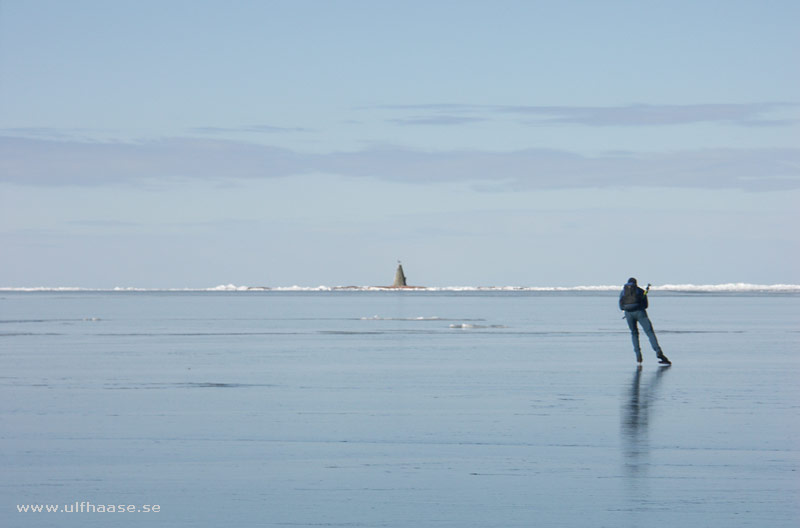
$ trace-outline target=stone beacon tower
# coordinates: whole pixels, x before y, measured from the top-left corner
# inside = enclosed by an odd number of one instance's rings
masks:
[[[396,271],[394,282],[392,286],[395,287],[403,287],[407,286],[406,278],[403,271],[402,264],[398,260],[398,267]]]

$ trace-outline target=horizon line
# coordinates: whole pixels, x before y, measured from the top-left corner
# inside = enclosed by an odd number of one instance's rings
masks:
[[[232,284],[222,284],[214,287],[198,288],[153,288],[131,287],[95,288],[74,286],[0,287],[0,292],[303,292],[370,291],[463,292],[479,291],[534,292],[596,292],[617,291],[622,287],[618,285],[533,286],[412,286],[404,287],[382,286],[329,286],[325,285],[313,286],[239,286]],[[769,292],[800,293],[800,284],[757,284],[740,283],[700,284],[664,284],[651,286],[651,291],[724,293]]]

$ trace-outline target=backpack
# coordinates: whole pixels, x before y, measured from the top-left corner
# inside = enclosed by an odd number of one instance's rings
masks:
[[[620,304],[623,309],[636,310],[643,308],[644,292],[637,285],[628,283],[624,286]]]

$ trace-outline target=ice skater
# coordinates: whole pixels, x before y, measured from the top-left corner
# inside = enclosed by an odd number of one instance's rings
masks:
[[[639,340],[639,333],[637,323],[641,326],[648,337],[652,347],[656,353],[660,363],[666,365],[671,365],[670,360],[663,354],[656,337],[652,324],[649,319],[646,310],[648,303],[647,293],[649,290],[649,284],[647,291],[638,287],[636,278],[630,277],[620,293],[619,302],[619,308],[624,311],[626,320],[630,329],[634,349],[638,363],[642,363],[642,357]]]

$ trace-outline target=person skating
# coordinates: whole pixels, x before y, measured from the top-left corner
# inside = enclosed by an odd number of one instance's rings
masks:
[[[649,319],[646,310],[648,303],[647,292],[638,286],[636,278],[630,277],[620,293],[619,302],[619,308],[624,311],[626,320],[631,332],[632,340],[637,362],[642,363],[642,357],[639,340],[639,333],[637,323],[641,326],[648,337],[652,347],[656,353],[660,364],[671,365],[671,361],[663,354],[656,337],[652,324]]]

